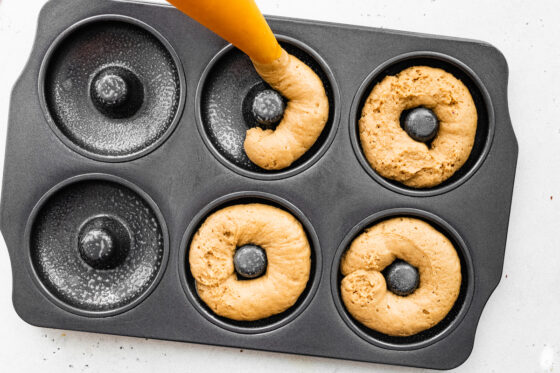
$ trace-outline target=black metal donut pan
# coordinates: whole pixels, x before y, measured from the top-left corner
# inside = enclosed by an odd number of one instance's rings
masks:
[[[296,167],[277,173],[261,173],[253,168],[246,171],[222,156],[205,130],[200,109],[206,76],[228,43],[171,7],[113,0],[51,0],[41,12],[35,44],[26,67],[13,90],[8,128],[1,208],[1,229],[8,247],[13,271],[13,305],[22,319],[36,326],[190,342],[390,364],[445,369],[456,367],[466,360],[472,350],[477,322],[488,299],[501,278],[518,148],[509,117],[507,98],[508,67],[504,57],[496,48],[482,42],[378,29],[273,17],[268,18],[273,31],[306,51],[325,72],[332,94],[331,123],[318,148]],[[57,132],[44,102],[40,73],[44,58],[58,36],[77,23],[95,16],[102,20],[109,15],[112,20],[132,21],[156,31],[175,59],[181,87],[175,120],[163,135],[137,156],[114,159],[91,156],[65,141],[62,134]],[[32,254],[35,218],[51,195],[74,181],[114,182],[132,190],[152,208],[161,228],[163,247],[158,273],[131,305],[112,310],[83,312],[55,298],[39,277]],[[270,203],[290,211],[303,222],[313,247],[314,267],[310,283],[299,302],[287,314],[261,323],[239,325],[216,317],[195,299],[184,259],[189,235],[208,211],[237,200]],[[425,191],[411,190],[379,178],[365,163],[356,138],[356,124],[364,97],[376,80],[413,60],[450,70],[465,79],[481,114],[473,157],[458,175],[441,187]],[[440,327],[410,339],[386,338],[359,327],[345,311],[338,296],[338,262],[348,240],[364,226],[394,214],[423,218],[454,241],[462,259],[464,280],[459,303]]]

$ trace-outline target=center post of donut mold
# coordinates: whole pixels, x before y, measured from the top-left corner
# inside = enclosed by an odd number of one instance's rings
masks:
[[[109,118],[120,119],[132,117],[138,111],[142,105],[144,100],[144,88],[139,78],[131,71],[123,67],[115,65],[104,68],[93,77],[90,87],[90,96],[94,105],[98,110]]]
[[[131,239],[129,231],[120,220],[111,216],[107,216],[103,215],[94,217],[84,222],[80,228],[78,235],[78,250],[83,261],[93,268],[101,270],[106,270],[114,268],[118,266],[124,261],[131,246]]]
[[[397,295],[405,297],[413,293],[418,287],[420,280],[419,272],[416,268],[405,261],[397,259],[395,261],[382,271],[385,278],[388,290]]]
[[[403,111],[400,118],[401,126],[410,137],[416,141],[426,143],[429,147],[431,142],[437,135],[439,128],[439,120],[435,113],[432,110],[422,106],[420,106],[412,109]]]
[[[274,130],[283,117],[286,106],[286,99],[278,92],[263,83],[259,83],[251,88],[245,97],[242,103],[242,109],[244,120],[249,128],[256,127],[260,127],[266,129]]]
[[[266,251],[260,246],[252,244],[246,244],[236,249],[233,260],[236,273],[241,280],[246,279],[248,280],[257,278],[261,276],[266,272],[267,266],[267,260]]]

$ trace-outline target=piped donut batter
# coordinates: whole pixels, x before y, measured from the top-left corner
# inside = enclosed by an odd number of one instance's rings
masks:
[[[467,87],[451,74],[441,69],[424,66],[416,66],[405,69],[395,76],[388,76],[376,85],[365,102],[359,122],[360,140],[365,157],[372,167],[382,176],[415,188],[426,188],[436,186],[451,177],[467,160],[473,147],[477,125],[477,114],[476,107]],[[403,111],[420,107],[432,110],[439,120],[439,129],[437,135],[430,144],[413,140],[401,127],[400,118]]]
[[[196,281],[197,292],[201,299],[218,315],[236,320],[247,321],[257,320],[281,313],[294,305],[305,288],[309,278],[311,263],[311,249],[304,230],[300,222],[286,211],[268,205],[255,203],[235,205],[221,209],[208,217],[195,234],[190,245],[189,260],[191,272]],[[246,245],[256,245],[266,251],[267,269],[261,277],[244,280],[239,279],[235,271],[233,259],[237,249]]]
[[[312,69],[295,57],[282,50],[281,56],[272,62],[264,64],[253,61],[254,66],[258,74],[275,90],[279,92],[288,100],[283,117],[275,130],[256,127],[248,130],[244,144],[245,151],[250,160],[261,168],[269,170],[278,170],[286,168],[303,155],[315,142],[320,135],[328,119],[329,113],[329,105],[324,86],[319,78]]]
[[[388,219],[367,229],[353,241],[350,247],[341,260],[341,272],[344,277],[341,283],[341,296],[346,308],[355,319],[369,328],[391,336],[410,336],[432,327],[441,321],[452,308],[460,292],[461,278],[461,267],[459,258],[451,242],[442,234],[422,220],[405,217]],[[415,267],[419,271],[420,281],[418,288],[410,295],[400,296],[389,291],[382,271],[396,260],[400,259]]]

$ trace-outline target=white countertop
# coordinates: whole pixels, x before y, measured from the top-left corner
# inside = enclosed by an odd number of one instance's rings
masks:
[[[269,14],[479,39],[492,43],[505,54],[510,68],[509,107],[520,150],[502,282],[488,302],[480,321],[472,355],[456,372],[551,372],[560,370],[560,215],[560,5],[557,0],[462,1],[456,0],[324,0],[318,5],[314,0],[257,0],[263,12]],[[16,315],[11,304],[11,269],[5,243],[0,240],[0,372],[40,371],[45,372],[75,371],[92,372],[149,372],[159,370],[188,372],[193,371],[259,372],[372,371],[404,372],[421,370],[362,363],[180,343],[36,328],[26,324]],[[38,14],[44,0],[0,0],[0,164],[3,162],[10,91],[30,53]]]

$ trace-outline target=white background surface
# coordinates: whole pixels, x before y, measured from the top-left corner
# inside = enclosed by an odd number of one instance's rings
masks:
[[[505,54],[510,66],[509,107],[520,150],[503,279],[488,303],[481,318],[472,355],[456,372],[545,372],[560,371],[560,27],[560,2],[556,0],[506,0],[494,1],[472,0],[324,0],[320,3],[312,0],[257,0],[263,12],[268,14],[372,26],[485,40],[495,45]],[[90,372],[149,372],[157,370],[185,372],[211,371],[242,372],[386,371],[391,372],[422,371],[413,369],[252,351],[36,328],[26,324],[17,317],[11,304],[11,270],[5,245],[2,239],[0,250],[0,372],[40,371],[45,372],[77,371]],[[10,90],[26,61],[32,45],[39,10],[45,0],[0,0],[0,163],[3,163]]]

